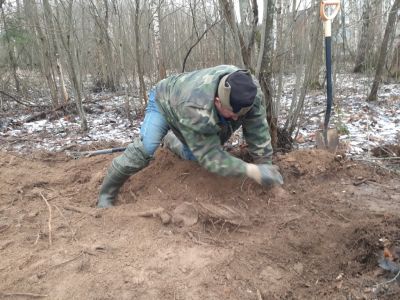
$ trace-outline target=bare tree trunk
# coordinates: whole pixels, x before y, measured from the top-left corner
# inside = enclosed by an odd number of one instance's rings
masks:
[[[286,39],[283,34],[284,12],[283,0],[278,0],[278,5],[277,28],[277,49],[276,54],[279,51],[283,53],[286,46]],[[280,106],[281,98],[283,90],[283,79],[284,59],[285,55],[274,55],[278,60],[278,87],[276,95],[276,110],[278,117],[280,112]]]
[[[312,48],[311,53],[307,56],[307,60],[305,73],[304,77],[303,86],[302,86],[299,99],[293,112],[288,118],[290,118],[289,126],[288,130],[291,136],[297,126],[297,122],[303,109],[304,105],[305,97],[310,84],[311,76],[311,71],[315,62],[315,58],[321,30],[320,31],[321,27],[319,23],[315,22],[314,24],[314,28],[310,29],[317,33],[313,36],[313,40],[311,42]],[[319,16],[315,18],[319,18]]]
[[[107,87],[111,89],[111,91],[116,91],[116,88],[118,84],[116,81],[116,74],[113,56],[113,54],[111,42],[111,38],[109,32],[109,13],[108,0],[103,0],[104,5],[105,9],[105,13],[103,29],[103,33],[105,41],[105,55],[107,60],[106,63],[106,76],[107,80],[106,83]]]
[[[261,53],[262,53],[262,57],[260,66],[259,79],[260,85],[265,97],[265,101],[267,114],[267,120],[270,126],[271,140],[272,146],[276,148],[278,141],[278,129],[277,125],[278,117],[274,108],[273,97],[272,74],[272,67],[273,49],[274,43],[273,28],[273,24],[275,13],[275,0],[264,0],[264,7],[266,7],[266,11],[264,10],[267,14],[264,25],[263,29],[264,43],[264,48]]]
[[[222,8],[224,14],[224,18],[227,22],[232,32],[236,47],[235,48],[235,52],[237,61],[240,67],[248,67],[249,61],[247,59],[247,55],[243,53],[245,48],[243,39],[240,35],[239,31],[237,27],[236,19],[233,4],[231,0],[219,0],[220,5]]]
[[[362,19],[363,21],[361,33],[358,45],[356,60],[355,66],[353,70],[353,72],[358,73],[363,72],[365,68],[366,58],[368,50],[370,43],[368,39],[370,26],[371,22],[370,17],[370,12],[371,8],[370,4],[370,0],[365,0],[363,7]]]
[[[49,45],[44,33],[41,25],[39,21],[39,16],[37,8],[37,3],[25,0],[25,7],[29,12],[31,17],[31,21],[39,37],[40,42],[41,46],[41,53],[42,51],[41,61],[42,69],[48,84],[50,90],[53,106],[56,107],[59,105],[57,87],[55,80],[54,75],[52,68],[52,62],[50,50],[48,46]]]
[[[112,91],[116,91],[118,85],[118,78],[117,73],[115,69],[116,65],[114,60],[113,49],[111,38],[109,33],[110,21],[110,13],[108,4],[109,0],[97,0],[97,5],[91,0],[90,1],[90,6],[96,25],[95,29],[98,35],[97,42],[98,65],[100,78],[97,78],[96,86],[100,87],[104,87]]]
[[[135,23],[134,27],[135,35],[135,41],[136,59],[140,88],[140,93],[142,97],[144,104],[147,105],[147,99],[146,88],[144,80],[144,76],[142,66],[140,48],[140,29],[139,25],[140,11],[140,0],[135,0],[136,7],[135,8]]]
[[[59,83],[64,104],[68,103],[69,97],[66,88],[65,84],[63,71],[59,57],[59,49],[56,38],[54,30],[55,30],[53,20],[53,15],[51,7],[48,0],[43,0],[44,14],[47,25],[47,30],[49,34],[53,47],[52,51],[49,52],[52,57],[52,61],[53,59],[56,63],[56,68],[59,79]]]
[[[163,54],[161,40],[160,28],[162,20],[161,15],[161,4],[159,0],[156,5],[152,4],[152,10],[154,10],[153,28],[154,36],[155,59],[155,61],[157,66],[158,74],[158,80],[163,80],[166,76],[166,69]]]
[[[252,61],[252,54],[254,46],[255,39],[256,29],[258,25],[258,5],[256,0],[239,0],[239,11],[241,18],[240,29],[241,27],[241,36],[243,36],[244,43],[244,47],[246,47],[245,55],[248,62],[248,67],[253,66]],[[257,61],[254,62],[257,64]]]
[[[74,37],[73,32],[74,28],[73,27],[74,23],[73,18],[73,0],[67,0],[68,7],[65,7],[64,3],[62,4],[67,14],[67,30],[63,30],[63,29],[60,23],[60,17],[57,10],[57,16],[55,19],[60,35],[60,39],[67,55],[67,59],[69,67],[69,76],[72,81],[75,94],[75,101],[79,115],[81,123],[81,128],[83,132],[88,130],[87,120],[83,107],[82,102],[82,86],[81,77],[78,73],[77,60],[78,59],[74,54],[80,53],[76,49],[73,41]],[[58,3],[58,0],[55,1]]]
[[[397,79],[400,78],[400,41],[396,46],[393,52],[393,56],[389,71],[391,76]]]
[[[2,15],[4,28],[5,32],[5,37],[7,45],[8,55],[10,60],[10,64],[17,92],[20,93],[21,91],[20,85],[20,81],[17,74],[18,66],[15,56],[13,46],[10,39],[9,34],[8,26],[5,15],[4,10],[2,6],[4,1],[0,2],[0,6]]]
[[[379,58],[378,63],[376,70],[375,76],[371,90],[371,91],[366,101],[377,101],[377,94],[380,82],[381,82],[384,68],[386,60],[388,49],[389,38],[392,32],[395,27],[397,16],[397,12],[400,7],[400,0],[395,0],[395,1],[391,9],[385,31],[383,41],[381,46]]]
[[[315,31],[312,29],[320,27],[321,22],[319,18],[319,10],[318,1],[314,0],[313,3],[314,8],[312,12],[311,19],[317,24],[311,25],[310,36],[310,41],[316,41],[316,47],[314,55],[315,55],[315,60],[312,67],[310,75],[310,89],[318,89],[322,88],[320,81],[320,71],[323,64],[323,39],[319,39],[319,36],[315,37],[313,36],[320,34],[319,30]],[[310,52],[313,52],[314,45],[312,43],[310,46]]]

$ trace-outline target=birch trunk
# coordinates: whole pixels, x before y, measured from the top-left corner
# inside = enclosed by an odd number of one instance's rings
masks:
[[[396,22],[397,18],[398,9],[400,8],[400,0],[395,0],[395,1],[391,9],[386,27],[382,44],[380,49],[380,53],[379,58],[373,83],[370,94],[369,95],[367,101],[377,101],[377,94],[382,77],[385,64],[388,50],[388,46],[389,40],[391,33],[395,27]]]
[[[153,1],[151,7],[154,12],[153,26],[154,42],[155,58],[155,62],[157,67],[158,73],[158,80],[163,80],[166,76],[166,71],[163,54],[162,48],[160,28],[161,26],[161,4],[159,0],[158,3],[154,3]]]
[[[146,88],[144,80],[144,76],[142,66],[140,47],[140,28],[139,24],[140,24],[139,20],[140,16],[140,0],[135,0],[136,7],[135,8],[135,23],[134,27],[135,37],[135,44],[136,58],[137,68],[139,80],[140,88],[140,92],[142,99],[142,104],[147,105],[147,101]]]

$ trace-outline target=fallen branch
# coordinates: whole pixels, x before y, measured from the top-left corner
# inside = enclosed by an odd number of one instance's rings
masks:
[[[36,105],[24,103],[23,101],[18,99],[14,96],[4,91],[1,91],[0,89],[0,94],[4,95],[10,98],[14,101],[24,106],[31,107],[35,107]]]
[[[43,112],[39,112],[35,113],[32,115],[26,118],[24,121],[26,123],[39,120],[42,119],[44,119],[46,116],[47,112],[41,111]]]
[[[400,157],[371,157],[367,158],[357,158],[353,160],[363,161],[378,160],[388,161],[387,160],[391,161],[389,160],[400,160]]]
[[[72,238],[75,242],[76,241],[75,234],[74,230],[72,228],[70,223],[66,218],[62,212],[58,207],[59,206],[54,205],[57,210],[63,218],[66,223],[68,226],[71,232]]]
[[[158,207],[160,208],[152,209],[147,211],[136,213],[132,216],[147,217],[159,217],[161,220],[163,224],[168,224],[171,220],[171,216],[166,212],[165,212],[164,208]]]
[[[96,211],[97,212],[88,211],[88,210],[73,206],[68,205],[64,205],[63,207],[66,211],[67,210],[84,214],[87,214],[93,217],[97,218],[101,217],[101,216],[100,212]]]
[[[164,208],[158,207],[160,208],[153,209],[146,211],[135,213],[134,216],[147,217],[155,217],[159,215],[160,213],[164,212]]]
[[[51,270],[52,269],[59,267],[68,263],[74,261],[82,256],[85,252],[83,251],[81,252],[76,256],[70,259],[55,265],[51,266]]]
[[[41,196],[45,202],[48,208],[49,212],[48,226],[49,232],[49,241],[50,247],[52,244],[52,230],[51,226],[52,214],[52,210],[50,204],[49,205],[48,201],[41,192],[39,192]]]
[[[12,293],[0,292],[0,296],[5,297],[15,297],[15,296],[37,298],[41,298],[48,297],[48,295],[38,294],[28,293],[24,293],[18,292]]]
[[[368,180],[365,182],[369,183],[385,188],[391,190],[398,190],[398,188],[394,187],[393,187],[379,183],[373,180]]]
[[[26,123],[43,119],[49,114],[51,114],[61,110],[68,110],[68,109],[73,107],[74,105],[74,103],[66,103],[68,104],[63,104],[56,107],[52,109],[45,111],[38,112],[26,118],[24,121]]]
[[[366,183],[371,180],[367,179],[362,179],[362,180],[355,182],[353,182],[354,187],[355,186],[359,186],[364,183]]]

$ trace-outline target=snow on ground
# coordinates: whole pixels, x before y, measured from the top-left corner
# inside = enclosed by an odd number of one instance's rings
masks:
[[[370,90],[372,80],[352,74],[339,74],[337,77],[334,100],[334,106],[330,122],[330,127],[339,129],[341,145],[345,145],[346,153],[355,156],[363,156],[368,155],[370,150],[376,147],[386,144],[400,144],[400,83],[394,84],[382,84],[378,94],[378,101],[375,103],[367,102],[366,99]],[[319,129],[324,117],[326,102],[326,97],[325,90],[319,90],[317,91],[310,91],[306,97],[304,114],[301,118],[301,125],[296,140],[298,143],[299,148],[306,148],[315,147],[315,132]],[[282,115],[285,116],[289,108],[294,88],[294,77],[289,77],[286,84],[283,99]],[[284,123],[285,117],[281,122]]]
[[[81,133],[79,117],[60,116],[51,120],[47,119],[27,123],[23,121],[31,114],[18,115],[18,111],[13,115],[8,114],[7,118],[0,118],[0,149],[24,152],[29,152],[33,149],[44,149],[50,151],[62,151],[71,146],[114,141],[116,144],[125,145],[139,134],[141,120],[137,118],[131,126],[124,114],[124,99],[120,96],[93,94],[90,99],[95,100],[102,96],[101,104],[95,101],[85,104],[89,107],[91,112],[86,114],[89,127],[88,133]],[[330,125],[339,128],[341,133],[340,139],[349,155],[358,156],[369,155],[369,151],[374,148],[386,144],[400,144],[400,83],[394,84],[382,84],[378,94],[380,99],[375,103],[367,103],[366,99],[371,85],[371,79],[352,74],[338,74],[335,90],[335,105]],[[296,134],[297,147],[302,148],[308,148],[315,147],[315,132],[319,127],[320,121],[323,120],[326,98],[324,89],[316,91],[309,91],[306,99],[304,112],[301,118],[301,126]],[[284,123],[293,95],[295,80],[294,76],[287,76],[282,97],[281,122]]]

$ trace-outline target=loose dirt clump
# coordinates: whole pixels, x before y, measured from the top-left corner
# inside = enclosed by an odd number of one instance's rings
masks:
[[[121,191],[115,207],[104,211],[95,208],[99,186],[113,156],[98,156],[73,160],[61,154],[34,153],[30,156],[20,156],[14,153],[0,153],[0,264],[0,295],[5,298],[22,299],[37,297],[52,299],[318,299],[392,299],[400,290],[396,282],[379,285],[397,275],[379,268],[377,260],[383,256],[384,247],[381,241],[388,240],[397,245],[400,241],[398,230],[400,223],[400,179],[390,174],[319,150],[297,151],[276,157],[275,162],[280,168],[286,183],[280,188],[265,188],[246,178],[224,178],[205,171],[197,163],[181,160],[162,148],[148,167],[130,178]]]

